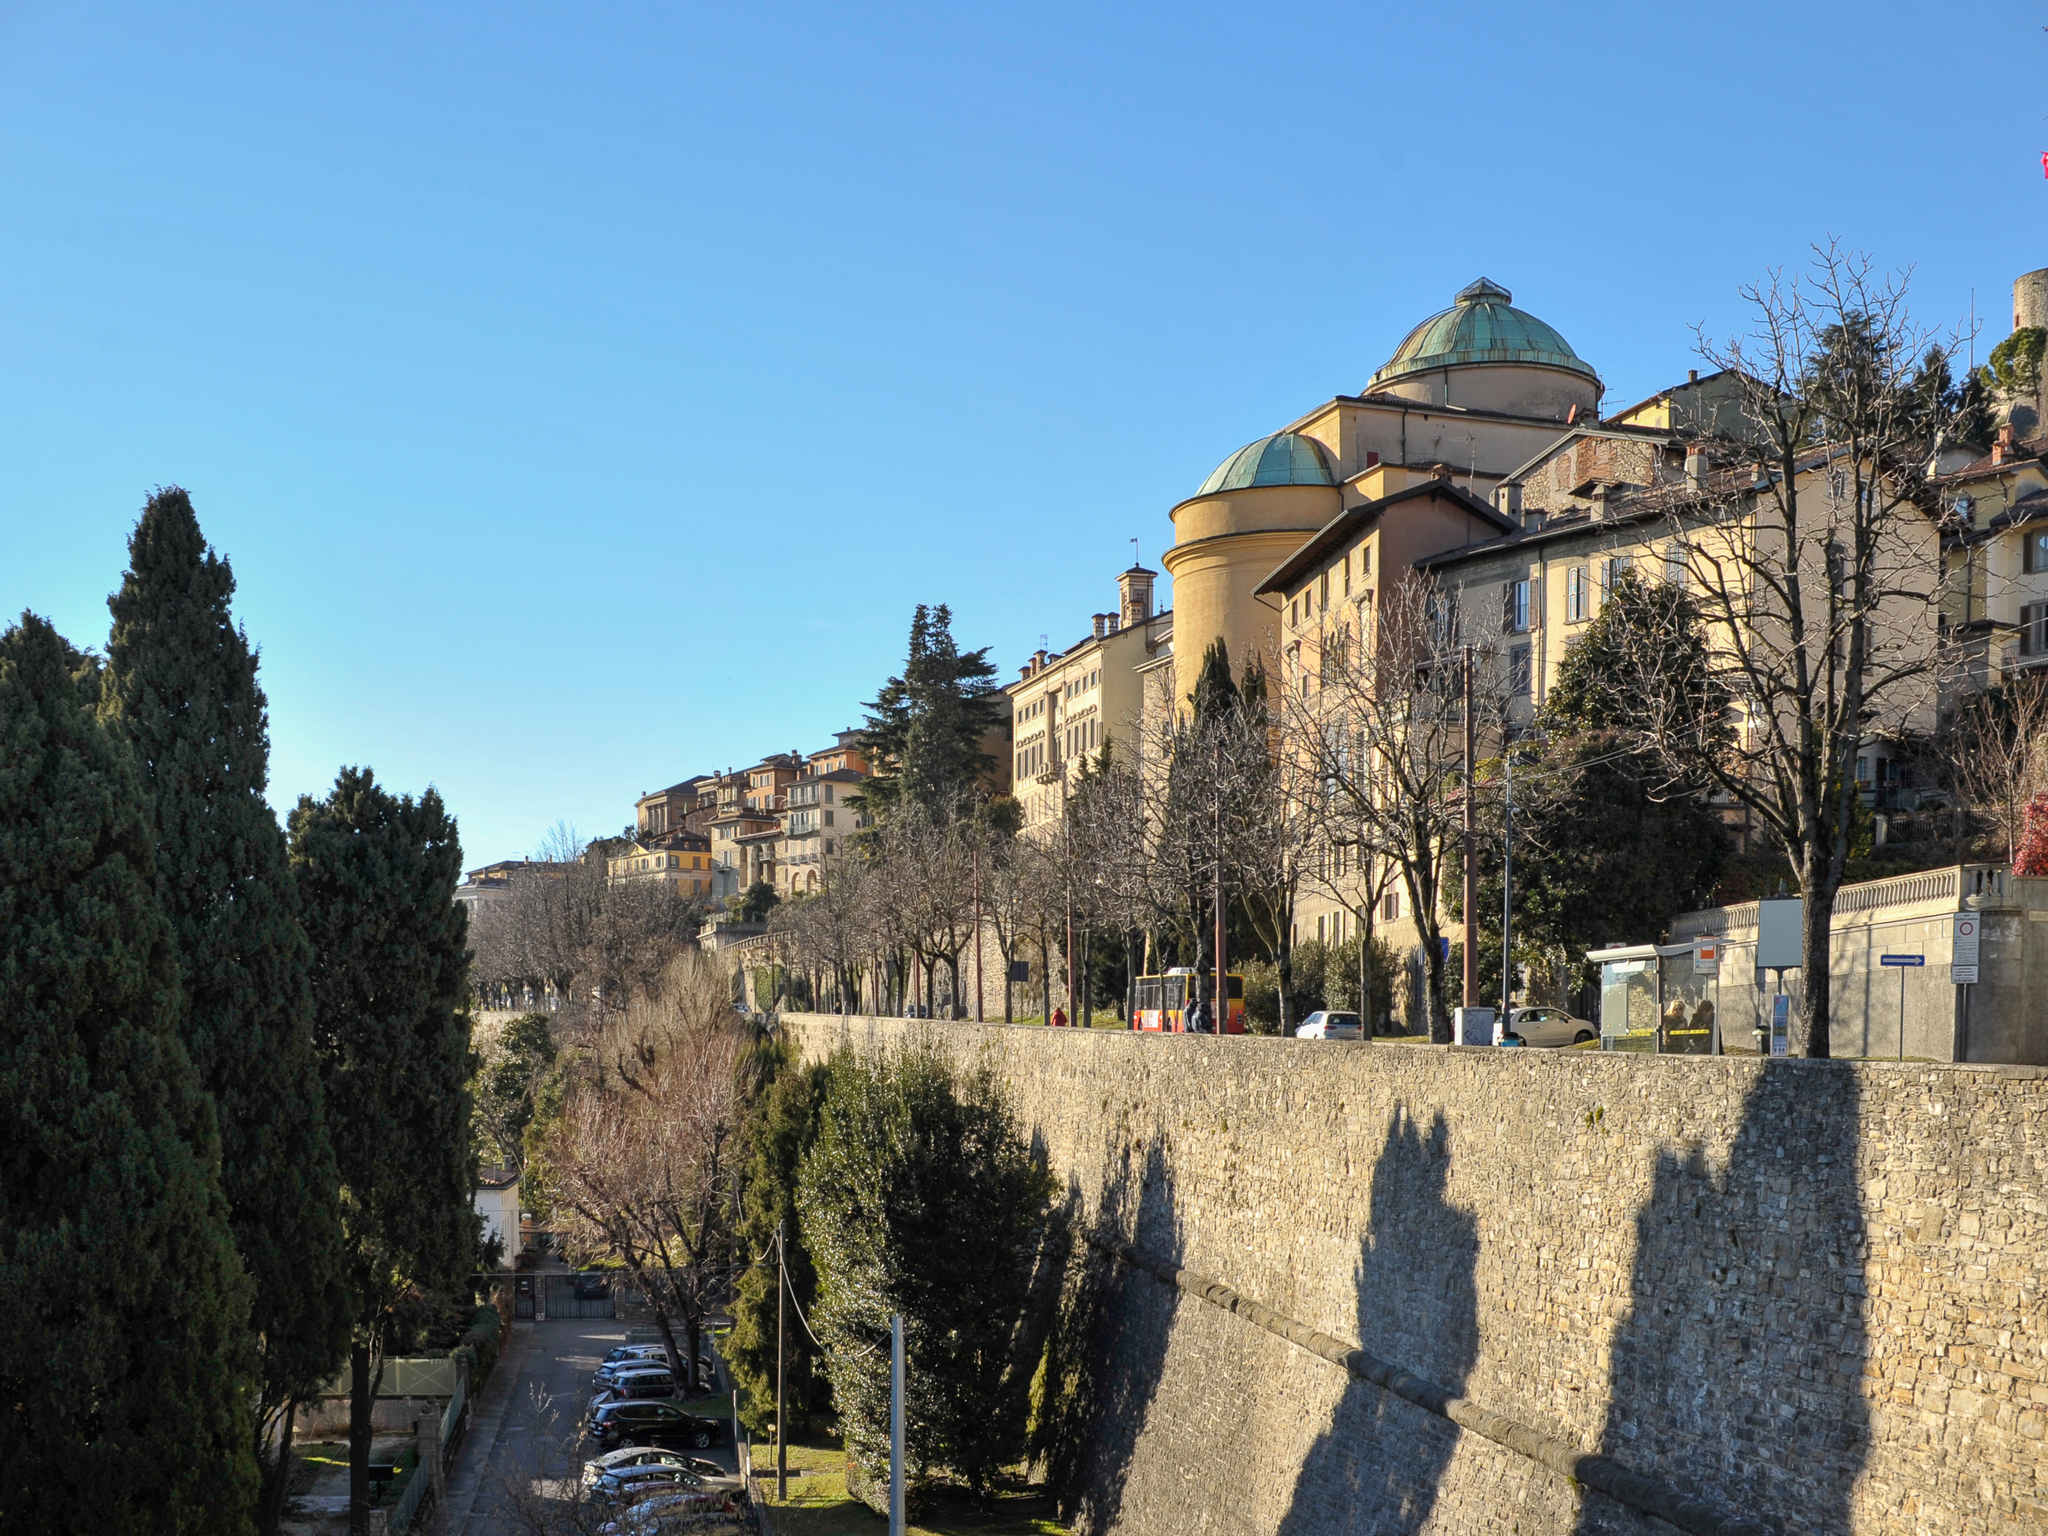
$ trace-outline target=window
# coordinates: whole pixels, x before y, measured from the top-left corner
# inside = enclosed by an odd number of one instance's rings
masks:
[[[1525,578],[1503,583],[1503,632],[1515,634],[1528,632],[1530,626],[1530,582]]]
[[[1381,919],[1389,921],[1398,920],[1401,914],[1401,896],[1399,890],[1388,890],[1381,899]]]
[[[2048,655],[2048,603],[2035,603],[2023,606],[2020,611],[2020,627],[2017,653],[2024,658]]]
[[[832,785],[827,784],[823,786],[823,796],[824,802],[828,805],[832,804],[834,798]]]
[[[1682,589],[1687,585],[1687,558],[1685,546],[1675,543],[1667,547],[1664,557],[1664,579],[1667,584]]]
[[[1568,622],[1579,622],[1587,619],[1587,569],[1582,565],[1570,567],[1566,575],[1566,618]]]
[[[1342,595],[1349,597],[1351,590],[1351,562],[1349,553],[1347,551],[1342,568]]]
[[[1531,653],[1529,645],[1515,646],[1508,652],[1508,691],[1511,699],[1520,700],[1529,697],[1531,686]]]
[[[835,812],[828,810],[823,813],[823,821],[825,826],[832,826],[835,822]]]
[[[1326,568],[1321,575],[1319,592],[1321,607],[1327,612],[1329,597],[1329,573]]]
[[[1604,560],[1602,578],[1603,592],[1611,592],[1617,582],[1628,574],[1632,568],[1632,557],[1616,556]]]
[[[2031,531],[2026,535],[2023,548],[2023,570],[2029,574],[2048,572],[2048,530]]]

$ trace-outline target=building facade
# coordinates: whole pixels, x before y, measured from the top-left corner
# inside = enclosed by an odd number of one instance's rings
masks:
[[[1006,687],[1011,715],[1010,778],[1026,832],[1042,836],[1058,826],[1065,798],[1084,763],[1108,745],[1132,762],[1142,748],[1146,713],[1145,670],[1170,657],[1171,615],[1153,611],[1155,572],[1136,565],[1119,574],[1117,610],[1092,615],[1091,633],[1060,652],[1038,651],[1021,666],[1019,679]]]

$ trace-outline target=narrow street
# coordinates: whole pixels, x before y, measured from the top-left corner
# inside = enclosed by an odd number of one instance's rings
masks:
[[[547,1504],[574,1497],[584,1458],[593,1453],[580,1437],[580,1424],[588,1402],[591,1376],[609,1348],[625,1342],[629,1323],[612,1318],[515,1322],[505,1355],[485,1391],[450,1478],[443,1531],[449,1536],[497,1536],[531,1530]],[[734,1468],[735,1450],[729,1442],[695,1453]]]

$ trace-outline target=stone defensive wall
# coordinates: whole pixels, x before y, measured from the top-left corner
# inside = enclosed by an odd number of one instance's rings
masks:
[[[2048,1074],[2043,1069],[1778,1061],[1225,1038],[785,1015],[807,1056],[889,1047],[919,1029],[1006,1079],[1023,1125],[1067,1192],[1046,1316],[1039,1449],[1085,1533],[1495,1533],[1528,1536],[1664,1532],[1963,1533],[2048,1531]]]

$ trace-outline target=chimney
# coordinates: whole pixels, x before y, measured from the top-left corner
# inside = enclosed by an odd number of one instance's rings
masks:
[[[1684,469],[1686,489],[1697,494],[1705,490],[1708,465],[1707,453],[1703,445],[1696,443],[1688,446]]]
[[[1120,613],[1113,612],[1106,615],[1107,621],[1108,633],[1113,635],[1119,632],[1122,626]]]
[[[1020,681],[1027,681],[1033,676],[1035,668],[1032,662],[1028,660],[1019,667],[1020,675]]]
[[[1120,597],[1121,627],[1130,628],[1147,622],[1152,616],[1153,585],[1156,573],[1141,566],[1135,565],[1119,575],[1118,582]]]
[[[1092,616],[1093,638],[1098,641],[1104,638],[1108,632],[1109,621],[1111,616],[1105,613],[1097,613]]]
[[[2016,435],[2013,424],[2009,421],[1999,427],[1991,454],[1992,465],[2004,464],[2011,456],[2014,448]]]
[[[1699,380],[1699,373],[1697,368],[1690,368],[1688,371],[1688,385],[1696,385]]]
[[[1522,512],[1522,487],[1515,483],[1505,483],[1498,488],[1498,508],[1504,515],[1519,520]]]

